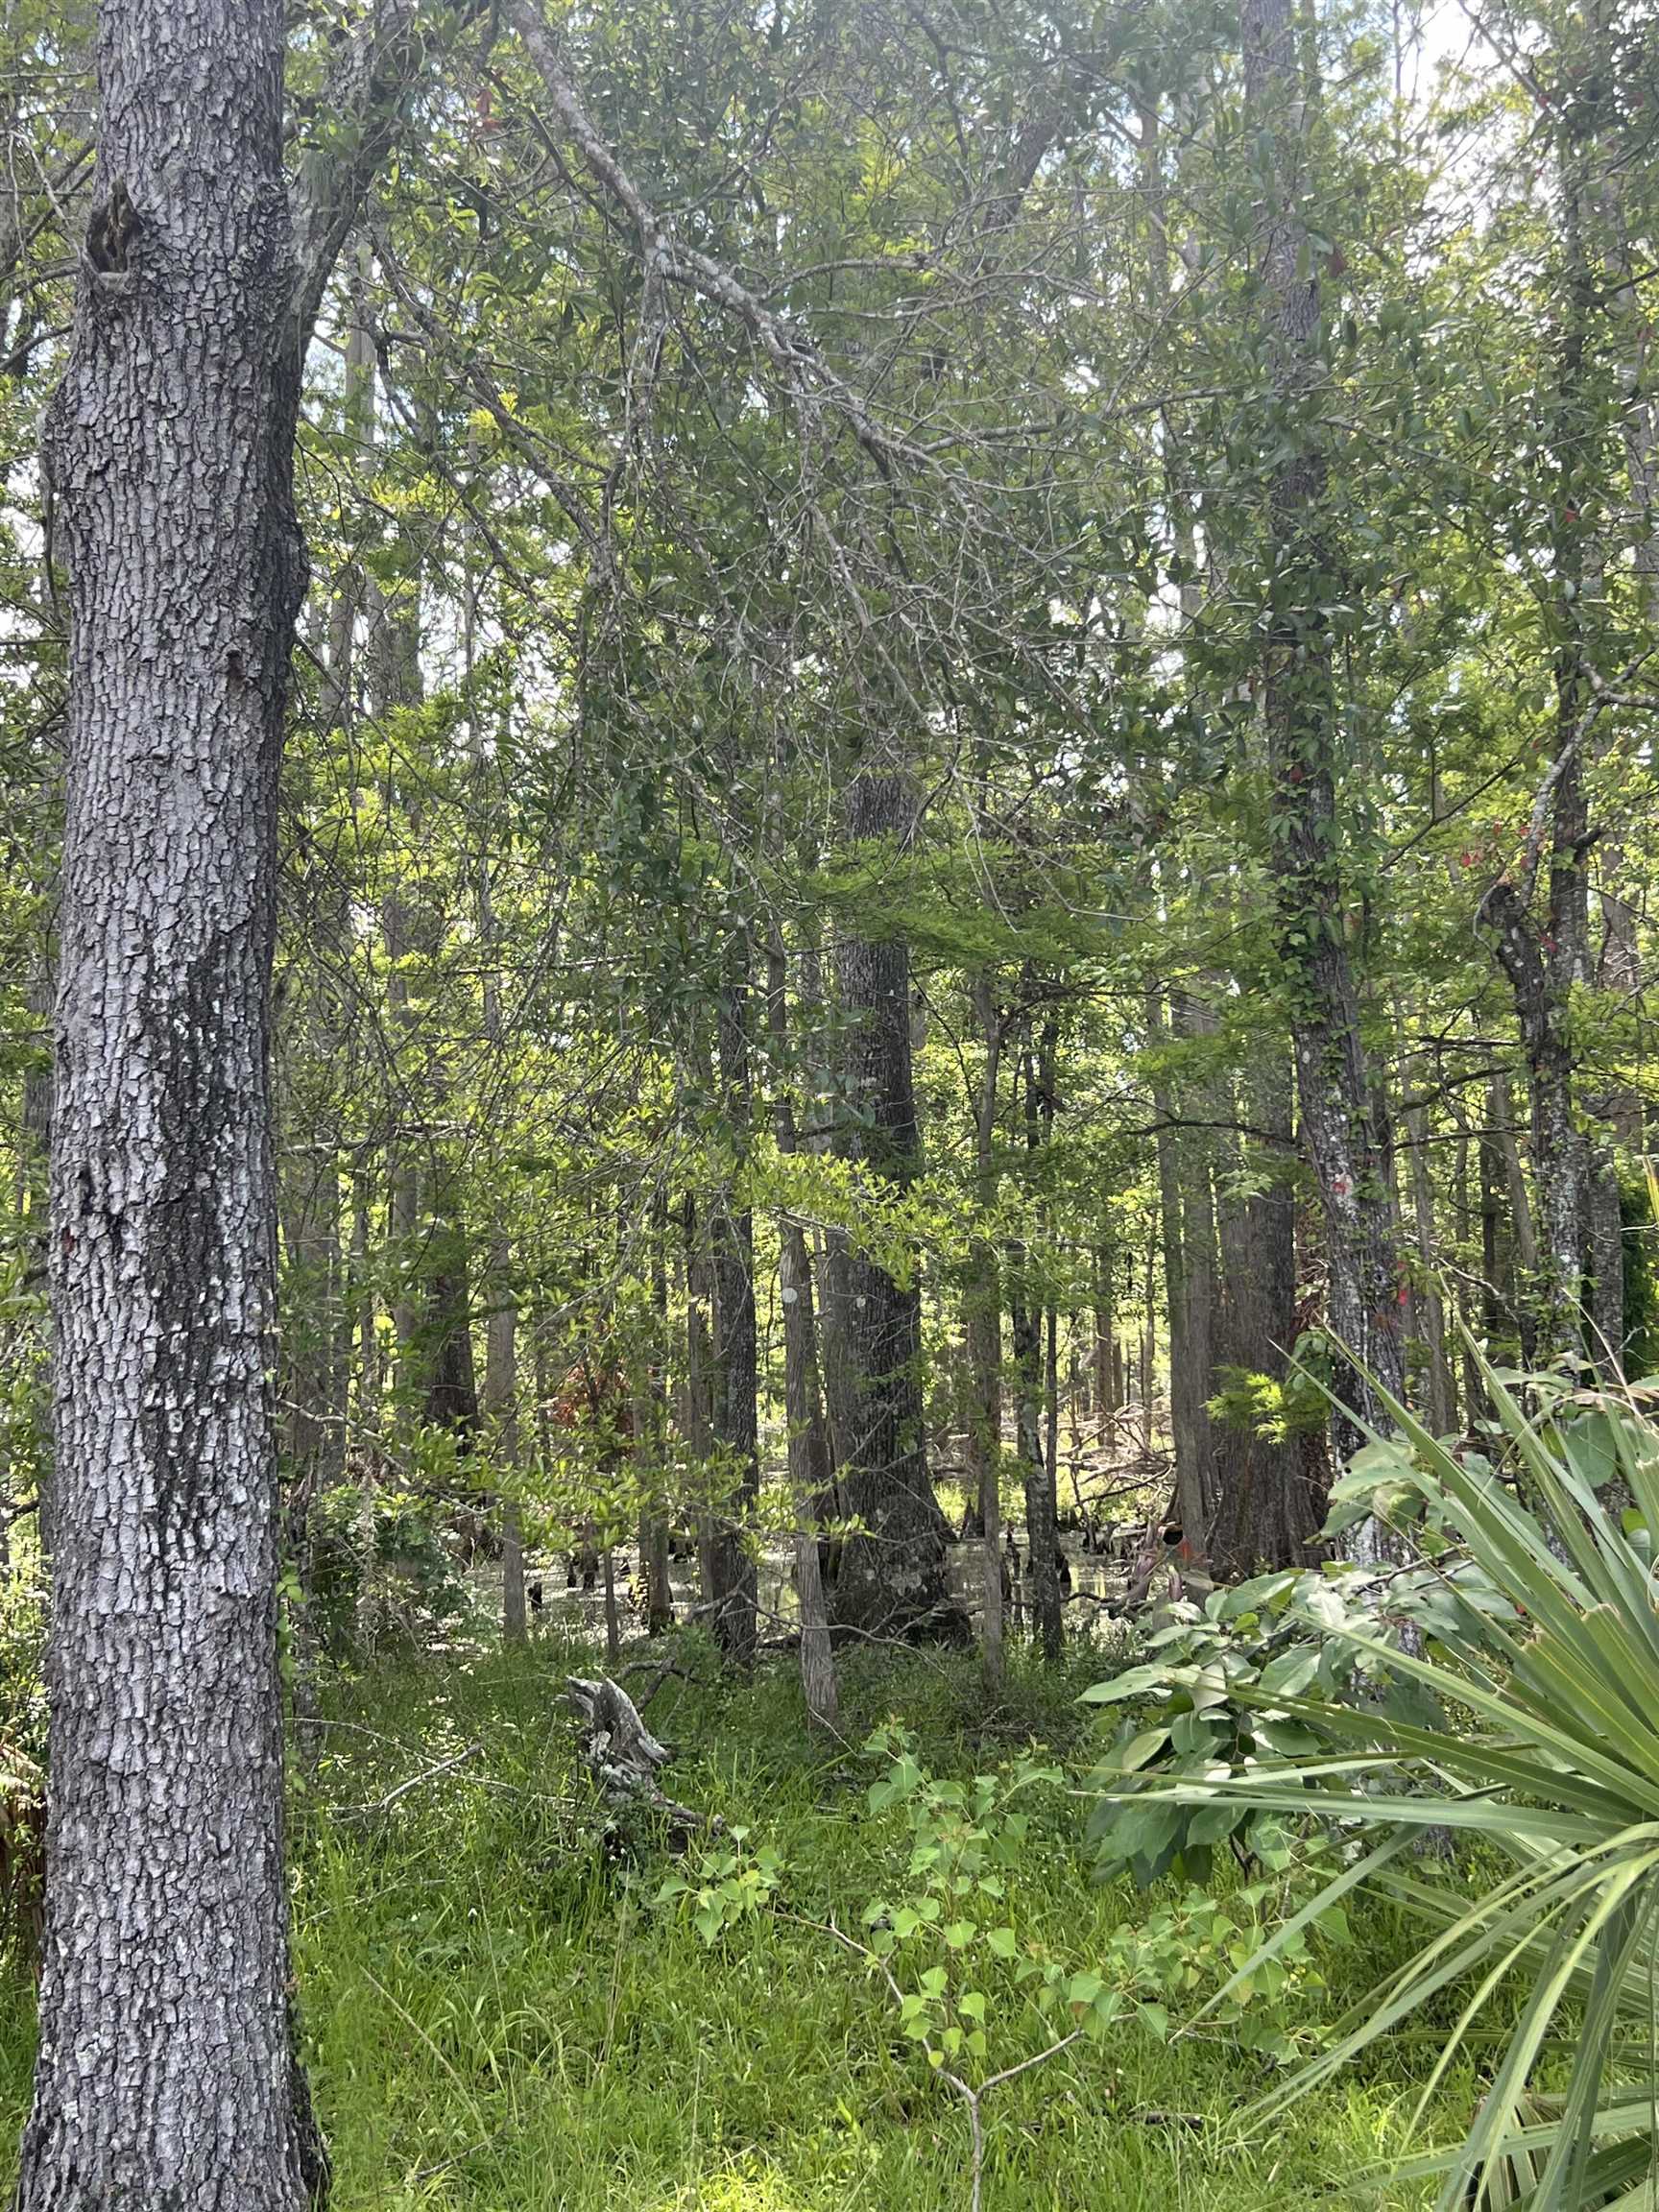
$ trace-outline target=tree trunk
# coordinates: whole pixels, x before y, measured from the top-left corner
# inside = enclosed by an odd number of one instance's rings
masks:
[[[820,1417],[810,1260],[804,1228],[791,1213],[780,1221],[780,1290],[784,1311],[784,1398],[788,1465],[795,1522],[795,1557],[803,1693],[809,1723],[830,1733],[838,1727],[838,1700],[816,1522],[817,1494],[822,1472],[814,1452],[814,1428]],[[775,1061],[774,1127],[779,1155],[789,1159],[799,1148],[789,1087],[789,1043],[785,957],[781,937],[774,931],[768,949],[767,1001],[769,1037]]]
[[[357,1337],[357,1389],[355,1410],[357,1495],[353,1533],[357,1561],[357,1587],[353,1629],[360,1649],[372,1650],[379,1626],[376,1515],[380,1448],[379,1434],[381,1366],[375,1290],[370,1263],[370,1187],[368,1174],[359,1167],[353,1193],[352,1252],[352,1297]]]
[[[1270,160],[1262,226],[1262,291],[1280,458],[1273,467],[1268,501],[1272,577],[1263,663],[1270,793],[1269,852],[1278,912],[1281,963],[1288,989],[1303,1131],[1324,1218],[1329,1328],[1335,1344],[1355,1364],[1338,1366],[1343,1403],[1334,1424],[1337,1451],[1346,1459],[1362,1441],[1361,1422],[1385,1419],[1372,1381],[1398,1396],[1405,1385],[1398,1270],[1384,1175],[1373,1140],[1368,1082],[1347,932],[1353,908],[1341,877],[1341,828],[1336,809],[1337,721],[1328,609],[1341,594],[1325,531],[1329,470],[1317,413],[1326,372],[1320,349],[1319,255],[1302,213],[1307,189],[1306,90],[1300,80],[1291,0],[1240,0],[1247,105]],[[1377,1531],[1366,1528],[1359,1549],[1373,1550]]]
[[[1586,351],[1597,292],[1582,231],[1582,147],[1563,144],[1561,207],[1566,273],[1551,405],[1555,476],[1549,488],[1551,566],[1557,589],[1551,620],[1555,738],[1552,763],[1534,805],[1527,845],[1516,878],[1508,873],[1488,890],[1481,910],[1514,996],[1531,1091],[1532,1168],[1537,1196],[1541,1252],[1541,1313],[1548,1356],[1582,1350],[1586,1245],[1591,1224],[1591,1155],[1575,1113],[1572,990],[1590,982],[1588,855],[1591,846],[1585,752],[1593,685],[1584,635],[1587,552],[1595,553],[1590,522],[1600,490],[1586,480],[1587,457],[1595,447],[1588,422],[1598,402],[1586,386]],[[1547,831],[1549,844],[1547,912],[1541,925],[1531,913],[1531,900]]]
[[[1010,1267],[1016,1288],[1011,1315],[1014,1360],[1019,1391],[1017,1415],[1020,1452],[1024,1470],[1028,1571],[1033,1625],[1046,1662],[1057,1664],[1062,1648],[1062,1613],[1058,1568],[1057,1507],[1053,1467],[1046,1447],[1043,1418],[1044,1402],[1043,1305],[1029,1278],[1028,1253],[1022,1243],[1010,1250]],[[1053,1024],[1046,1023],[1042,1045],[1024,1052],[1024,1131],[1028,1157],[1034,1164],[1043,1142],[1043,1109],[1052,1084]]]
[[[708,1240],[697,1218],[694,1199],[687,1193],[684,1208],[686,1281],[685,1394],[684,1428],[696,1472],[697,1493],[695,1503],[700,1601],[710,1609],[714,1600],[713,1535],[714,1514],[709,1494],[709,1463],[712,1455],[716,1370],[709,1313],[711,1299]]]
[[[1496,934],[1496,950],[1514,994],[1530,1090],[1532,1166],[1539,1236],[1539,1315],[1550,1352],[1577,1349],[1582,1334],[1581,1295],[1588,1200],[1588,1153],[1573,1113],[1571,1046],[1567,1029],[1565,993],[1557,988],[1522,893],[1505,879],[1488,893],[1485,911]]]
[[[842,1548],[834,1593],[834,1617],[847,1626],[870,1635],[966,1634],[966,1622],[950,1594],[946,1562],[946,1525],[933,1493],[926,1459],[922,1411],[920,1297],[915,1282],[901,1282],[864,1250],[846,1247],[831,1256],[832,1295],[854,1378],[847,1413],[853,1426],[838,1477],[844,1507],[862,1527]],[[913,1090],[908,950],[901,939],[873,940],[844,929],[837,943],[838,996],[849,1025],[839,1150],[876,1187],[902,1193],[917,1171],[919,1143]],[[852,842],[885,840],[901,851],[909,840],[913,814],[905,781],[899,775],[861,772],[847,795],[847,828]]]
[[[503,1635],[508,1642],[523,1642],[527,1628],[521,1506],[517,1491],[518,1437],[517,1342],[517,1308],[511,1282],[511,1250],[505,1236],[496,1236],[491,1241],[489,1272],[492,1305],[487,1324],[484,1410],[492,1469],[502,1481],[502,1531]]]
[[[752,1213],[734,1204],[730,1188],[722,1193],[711,1225],[715,1370],[713,1434],[725,1461],[721,1479],[725,1489],[714,1515],[710,1558],[713,1633],[728,1657],[743,1668],[753,1663],[757,1642],[757,1571],[748,1541],[758,1490],[757,1343]],[[746,944],[730,958],[718,1005],[720,1070],[728,1131],[739,1166],[748,1153],[753,1104],[750,1064],[748,951]]]
[[[1436,1262],[1432,1196],[1428,1151],[1428,1118],[1426,1109],[1420,1105],[1407,1109],[1407,1129],[1411,1156],[1411,1180],[1415,1241],[1421,1280],[1416,1298],[1427,1357],[1426,1400],[1431,1428],[1437,1436],[1450,1435],[1456,1426],[1456,1410],[1452,1370],[1448,1357],[1444,1301],[1434,1271]]]
[[[1210,1163],[1202,1146],[1182,1141],[1167,1082],[1159,1081],[1152,1091],[1157,1120],[1156,1152],[1169,1336],[1171,1433],[1175,1461],[1177,1498],[1184,1538],[1195,1558],[1205,1557],[1215,1489],[1213,1438],[1205,1402],[1211,1393],[1210,1320],[1214,1290],[1214,1215],[1210,1189]],[[1159,1046],[1167,1037],[1159,995],[1148,994],[1148,1031]]]
[[[651,1228],[651,1288],[656,1335],[649,1363],[640,1377],[636,1391],[635,1450],[643,1497],[639,1533],[640,1570],[644,1587],[647,1635],[655,1637],[667,1631],[674,1623],[670,1573],[670,1527],[664,1478],[668,1461],[668,1412],[664,1367],[668,1342],[667,1220],[665,1197],[660,1189],[653,1198]]]
[[[1103,1236],[1094,1253],[1093,1409],[1096,1431],[1104,1433],[1106,1415],[1117,1411],[1120,1404],[1122,1384],[1120,1358],[1116,1334],[1114,1275],[1115,1271],[1115,1247],[1109,1236]]]
[[[1220,1358],[1228,1366],[1284,1382],[1296,1336],[1295,1199],[1291,1177],[1294,1156],[1289,1059],[1281,1043],[1278,1052],[1262,1050],[1249,1072],[1246,1119],[1269,1139],[1278,1139],[1261,1161],[1249,1161],[1250,1195],[1227,1200],[1220,1209],[1223,1291],[1219,1320]],[[1276,1439],[1254,1429],[1226,1428],[1216,1433],[1219,1501],[1212,1536],[1212,1565],[1217,1579],[1238,1579],[1261,1569],[1303,1565],[1322,1524],[1325,1498],[1312,1477],[1306,1438]]]
[[[283,16],[275,0],[107,0],[98,16],[99,172],[70,360],[45,426],[45,458],[73,584],[54,1170],[53,1283],[58,1349],[49,1878],[35,2098],[20,2154],[19,2212],[106,2212],[112,2204],[293,2211],[325,2185],[325,2165],[291,2042],[276,1621],[277,1503],[270,1400],[275,1240],[268,1045],[277,784],[290,647],[305,577],[291,478],[301,344],[289,320],[297,280],[282,175]]]
[[[982,1672],[988,1691],[1000,1693],[1005,1675],[1000,1498],[1001,1452],[1001,1309],[997,1250],[991,1237],[981,1231],[972,1242],[963,1304],[968,1377],[966,1430],[971,1490],[977,1503],[981,1547],[982,1606],[981,1638]],[[976,978],[972,991],[986,1051],[975,1112],[975,1200],[982,1214],[990,1212],[996,1197],[995,1142],[998,1089],[1003,1031],[990,981]]]

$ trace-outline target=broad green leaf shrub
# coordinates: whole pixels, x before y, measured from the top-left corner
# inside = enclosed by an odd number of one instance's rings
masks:
[[[884,1767],[868,1793],[872,1813],[901,1809],[909,1830],[910,1851],[902,1881],[864,1910],[864,1940],[900,1990],[902,2032],[926,2051],[929,2062],[982,2075],[1019,2061],[1036,2041],[1077,2032],[1096,2040],[1118,2020],[1131,2019],[1161,2041],[1204,1999],[1232,1984],[1216,2030],[1267,2059],[1287,2056],[1295,2047],[1286,2025],[1292,2006],[1307,2014],[1306,1993],[1321,1984],[1307,1937],[1245,1978],[1237,1971],[1254,1954],[1281,1891],[1273,1878],[1237,1887],[1221,1901],[1195,1885],[1114,1930],[1100,1952],[1086,1957],[1010,1907],[1016,1874],[1031,1851],[1034,1807],[1061,1799],[1068,1780],[1062,1769],[1024,1756],[997,1772],[960,1780],[935,1777],[919,1765],[914,1735],[890,1726],[876,1732],[866,1748]],[[1325,1916],[1323,1933],[1339,1939],[1346,1934],[1338,1910]]]
[[[690,1919],[704,1944],[711,1947],[743,1924],[756,1919],[770,1907],[780,1887],[784,1868],[783,1855],[772,1844],[749,1848],[751,1832],[745,1825],[730,1829],[721,1842],[709,1844],[693,1863],[664,1879],[654,1900],[659,1909],[675,1909]]]
[[[1241,1865],[1278,1873],[1289,1865],[1292,1850],[1286,1815],[1220,1796],[1190,1805],[1172,1798],[1166,1787],[1172,1776],[1201,1784],[1260,1763],[1310,1757],[1330,1746],[1319,1714],[1330,1700],[1376,1699],[1429,1719],[1424,1699],[1387,1667],[1397,1626],[1379,1620],[1375,1576],[1366,1570],[1334,1569],[1278,1573],[1164,1608],[1167,1623],[1145,1641],[1149,1657],[1082,1694],[1114,1725],[1111,1740],[1091,1779],[1097,1795],[1088,1831],[1104,1871],[1126,1868],[1144,1886],[1170,1872],[1201,1886],[1211,1880],[1217,1849],[1233,1854]],[[1379,1648],[1363,1649],[1337,1634],[1347,1623],[1362,1629]]]
[[[1422,1947],[1334,2023],[1328,2046],[1267,2102],[1264,2118],[1428,2012],[1439,2047],[1416,2106],[1419,2121],[1457,2063],[1472,2060],[1488,2083],[1461,2145],[1419,2162],[1445,2175],[1440,2207],[1507,2204],[1540,2212],[1652,2204],[1659,2182],[1659,2006],[1654,1995],[1659,1911],[1659,1622],[1652,1534],[1659,1526],[1659,1436],[1642,1395],[1577,1391],[1556,1375],[1527,1378],[1526,1400],[1475,1350],[1495,1416],[1491,1455],[1459,1456],[1395,1404],[1396,1436],[1375,1439],[1356,1464],[1339,1505],[1398,1496],[1397,1527],[1413,1529],[1417,1563],[1398,1583],[1415,1593],[1416,1648],[1390,1640],[1381,1610],[1344,1609],[1317,1624],[1315,1667],[1274,1676],[1207,1663],[1242,1722],[1211,1721],[1196,1677],[1166,1695],[1186,1696],[1212,1754],[1145,1784],[1142,1766],[1104,1784],[1114,1804],[1150,1820],[1163,1814],[1189,1824],[1321,1819],[1335,1836],[1370,1835],[1369,1846],[1252,1953],[1238,1972],[1247,1981],[1362,1883],[1393,1896],[1421,1921]],[[1428,1831],[1470,1847],[1445,1875],[1406,1847]],[[1352,1693],[1394,1678],[1427,1701],[1423,1719],[1393,1695]],[[1307,1728],[1308,1742],[1272,1734],[1285,1723]]]

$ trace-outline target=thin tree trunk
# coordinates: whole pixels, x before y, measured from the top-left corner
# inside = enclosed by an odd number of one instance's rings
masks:
[[[1211,1317],[1214,1292],[1214,1222],[1209,1159],[1202,1145],[1183,1142],[1168,1083],[1161,1081],[1152,1090],[1157,1125],[1156,1153],[1169,1336],[1171,1431],[1183,1537],[1195,1560],[1205,1558],[1216,1487],[1214,1442],[1206,1404],[1212,1388]],[[1148,994],[1147,1007],[1150,1035],[1161,1046],[1167,1034],[1158,994]]]
[[[714,1447],[713,1426],[716,1384],[715,1356],[709,1320],[711,1295],[707,1240],[691,1196],[687,1193],[684,1210],[686,1283],[685,1431],[697,1476],[698,1493],[695,1501],[700,1600],[705,1609],[714,1604],[714,1511],[709,1489],[709,1465]]]
[[[664,1488],[668,1455],[668,1407],[663,1366],[668,1343],[667,1219],[665,1197],[660,1189],[653,1198],[651,1231],[651,1285],[656,1341],[636,1395],[636,1455],[643,1496],[639,1532],[640,1569],[644,1584],[647,1635],[660,1636],[674,1624],[670,1573],[670,1527]]]
[[[1115,1247],[1109,1237],[1101,1237],[1094,1254],[1093,1409],[1096,1431],[1104,1432],[1106,1415],[1117,1411],[1121,1402],[1121,1367],[1116,1334],[1115,1300]]]
[[[1436,1435],[1447,1436],[1456,1428],[1456,1411],[1452,1371],[1448,1357],[1444,1302],[1435,1273],[1436,1258],[1432,1196],[1428,1149],[1428,1118],[1426,1109],[1420,1105],[1407,1109],[1407,1127],[1411,1155],[1411,1181],[1415,1241],[1421,1279],[1418,1295],[1422,1333],[1428,1358],[1427,1403],[1431,1426]]]
[[[981,1227],[972,1241],[964,1298],[964,1319],[968,1373],[967,1451],[972,1494],[976,1498],[980,1527],[982,1595],[981,1653],[983,1679],[993,1695],[1000,1692],[1004,1683],[1003,1560],[1000,1511],[1001,1442],[1001,1356],[1000,1290],[996,1244]],[[975,1201],[982,1216],[994,1206],[996,1193],[995,1146],[997,1099],[1003,1033],[990,980],[976,977],[972,990],[985,1049],[975,1108]]]
[[[714,1438],[723,1455],[725,1494],[715,1511],[711,1549],[713,1632],[727,1656],[741,1668],[753,1663],[757,1642],[757,1570],[749,1545],[754,1507],[758,1497],[757,1388],[753,1217],[746,1205],[735,1205],[729,1190],[721,1194],[711,1226],[715,1368]],[[731,955],[721,987],[718,1009],[720,1072],[729,1135],[738,1163],[747,1157],[753,1106],[749,1035],[749,956],[746,943]]]
[[[796,1215],[785,1212],[780,1222],[780,1289],[784,1310],[784,1399],[788,1466],[795,1525],[794,1548],[800,1631],[800,1665],[807,1720],[828,1733],[837,1729],[839,1718],[837,1690],[823,1581],[816,1507],[820,1467],[815,1463],[813,1431],[819,1409],[811,1266],[804,1229]],[[797,1152],[798,1140],[789,1086],[789,1047],[786,966],[781,939],[775,929],[768,945],[767,999],[768,1030],[775,1065],[774,1129],[779,1154],[787,1160]]]
[[[492,1468],[503,1485],[501,1527],[504,1638],[511,1643],[523,1641],[527,1633],[526,1601],[521,1510],[517,1488],[519,1455],[517,1397],[517,1308],[511,1282],[511,1249],[506,1238],[498,1235],[491,1240],[489,1271],[493,1305],[487,1321],[484,1411]]]
[[[1010,1251],[1010,1264],[1016,1287],[1012,1315],[1013,1347],[1019,1392],[1017,1415],[1020,1450],[1025,1472],[1027,1559],[1033,1626],[1046,1661],[1057,1664],[1062,1648],[1062,1619],[1057,1549],[1057,1500],[1043,1431],[1043,1305],[1029,1278],[1029,1254],[1022,1243]],[[1025,1139],[1028,1156],[1034,1163],[1042,1145],[1042,1105],[1052,1078],[1052,1023],[1048,1023],[1042,1044],[1023,1054]]]
[[[357,1587],[353,1627],[355,1642],[364,1652],[373,1649],[378,1627],[378,1586],[376,1530],[380,1442],[378,1434],[381,1368],[375,1291],[370,1265],[370,1188],[367,1173],[359,1168],[353,1192],[352,1269],[358,1351],[356,1415],[357,1499],[353,1533],[357,1561]]]

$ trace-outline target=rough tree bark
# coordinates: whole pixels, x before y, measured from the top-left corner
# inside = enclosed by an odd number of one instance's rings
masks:
[[[306,574],[291,480],[301,363],[326,278],[394,127],[410,8],[378,6],[345,48],[327,106],[344,124],[331,152],[307,161],[292,225],[281,167],[284,19],[276,0],[106,0],[97,21],[98,167],[69,363],[44,426],[44,463],[72,580],[68,760],[52,1182],[57,1444],[47,1913],[35,2097],[19,2157],[18,2212],[106,2212],[108,2205],[290,2212],[326,2191],[326,2162],[291,2042],[276,1638],[277,1503],[270,1391],[275,1239],[268,1048],[277,783],[289,656]]]
[[[1271,570],[1263,667],[1270,785],[1269,852],[1279,920],[1279,945],[1288,992],[1304,1136],[1322,1207],[1328,1276],[1327,1306],[1331,1334],[1359,1365],[1346,1370],[1334,1431],[1338,1453],[1349,1455],[1362,1439],[1359,1418],[1378,1422],[1383,1415],[1369,1376],[1398,1396],[1405,1382],[1399,1270],[1385,1177],[1374,1142],[1358,997],[1350,954],[1336,798],[1337,721],[1328,609],[1341,594],[1325,531],[1329,469],[1320,421],[1320,259],[1302,210],[1307,166],[1304,98],[1291,0],[1242,0],[1240,14],[1247,103],[1269,157],[1260,245],[1275,425],[1284,456],[1273,464],[1267,499]]]
[[[108,0],[99,12],[99,167],[69,363],[44,426],[44,457],[72,583],[68,767],[53,1154],[53,1288],[58,1345],[49,1886],[36,2092],[21,2154],[20,2212],[109,2207],[297,2207],[323,2181],[321,2150],[290,2043],[276,1637],[277,1503],[269,1392],[275,1245],[268,1043],[277,772],[291,642],[306,571],[290,489],[300,368],[290,318],[298,273],[280,165],[284,18],[276,0]]]

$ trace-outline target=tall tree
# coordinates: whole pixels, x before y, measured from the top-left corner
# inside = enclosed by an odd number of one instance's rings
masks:
[[[1332,535],[1321,334],[1320,248],[1310,233],[1306,203],[1310,187],[1307,86],[1291,0],[1242,0],[1240,22],[1247,102],[1262,159],[1261,307],[1270,400],[1266,421],[1268,577],[1262,676],[1270,786],[1269,857],[1291,1018],[1303,1138],[1317,1186],[1323,1217],[1329,1326],[1340,1349],[1358,1364],[1347,1369],[1336,1431],[1340,1450],[1358,1448],[1359,1421],[1382,1414],[1370,1379],[1397,1395],[1405,1388],[1400,1281],[1386,1176],[1376,1134],[1350,943],[1351,906],[1343,882],[1332,610],[1341,596]]]
[[[333,91],[349,145],[309,167],[293,220],[282,170],[284,16],[275,0],[107,0],[98,16],[98,169],[68,363],[42,437],[72,613],[52,1193],[58,1379],[47,1911],[35,2097],[21,2150],[18,2204],[29,2212],[140,2204],[295,2208],[325,2188],[326,2166],[291,2041],[276,1612],[278,1518],[270,1388],[275,1229],[268,1046],[277,785],[290,652],[306,569],[291,485],[304,349],[327,275],[389,128],[374,111],[408,10],[375,10]]]

